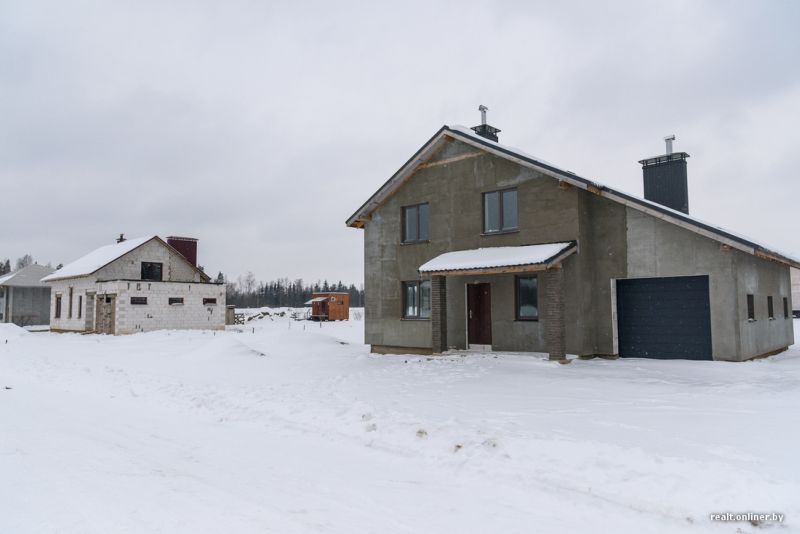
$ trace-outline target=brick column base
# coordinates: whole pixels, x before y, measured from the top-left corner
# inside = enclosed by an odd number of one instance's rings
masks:
[[[543,273],[544,289],[544,297],[543,316],[545,341],[550,360],[561,361],[566,361],[566,343],[564,309],[564,292],[563,269],[559,267],[547,270]]]
[[[446,277],[442,276],[433,276],[431,280],[431,318],[432,340],[432,353],[441,353],[447,350],[447,311],[446,288]]]

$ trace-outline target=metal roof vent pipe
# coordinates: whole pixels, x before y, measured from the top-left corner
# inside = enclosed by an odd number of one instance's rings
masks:
[[[664,138],[666,145],[666,151],[664,155],[652,157],[639,161],[643,170],[644,194],[645,199],[689,215],[688,193],[687,160],[689,154],[682,152],[673,152],[673,142],[676,138],[674,134]]]
[[[126,238],[125,238],[123,233],[120,233],[119,237],[116,239],[116,243],[118,243],[118,244],[123,242],[126,241]]]
[[[497,135],[501,130],[487,124],[486,119],[486,112],[490,109],[484,105],[480,105],[478,109],[481,114],[481,125],[470,128],[478,135],[498,143],[498,137]]]

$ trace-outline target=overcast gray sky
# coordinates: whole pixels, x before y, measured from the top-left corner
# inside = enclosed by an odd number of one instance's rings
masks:
[[[800,257],[798,218],[800,130],[800,2],[789,0],[744,1],[516,2],[250,2],[154,1],[106,2],[2,0],[0,10],[0,257],[15,258],[29,252],[40,262],[67,263],[118,235],[175,234],[199,237],[200,263],[231,278],[250,270],[261,280],[284,276],[362,282],[362,233],[343,222],[443,124],[477,125],[479,103],[490,107],[489,122],[502,129],[500,140],[585,176],[639,196],[642,189],[639,159],[663,153],[663,135],[676,133],[676,149],[689,152],[690,213]]]

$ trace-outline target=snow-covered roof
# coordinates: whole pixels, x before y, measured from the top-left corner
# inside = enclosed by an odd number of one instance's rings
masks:
[[[41,279],[42,282],[51,281],[66,278],[70,278],[89,275],[108,264],[149,241],[156,238],[156,236],[148,236],[132,239],[128,239],[120,243],[103,246],[76,260],[66,265],[48,276]]]
[[[0,285],[12,287],[32,287],[43,286],[40,279],[54,272],[53,268],[36,264],[32,264],[13,272],[0,277]]]
[[[536,265],[545,265],[565,255],[566,251],[573,252],[576,245],[573,241],[555,243],[518,246],[492,247],[448,252],[434,258],[419,267],[419,273],[433,273],[438,272],[497,268]]]
[[[496,142],[478,135],[470,129],[457,125],[452,127],[445,125],[424,145],[347,220],[347,225],[353,227],[362,227],[370,218],[373,212],[381,206],[405,181],[418,167],[432,156],[445,137],[462,141],[495,155],[534,169],[569,184],[680,226],[691,231],[754,255],[800,268],[800,261],[771,247],[761,245],[748,238],[662,205],[609,187],[556,166],[516,148]]]
[[[320,302],[328,300],[326,297],[315,297],[317,298],[313,298],[305,303],[306,305],[311,304],[315,302]]]

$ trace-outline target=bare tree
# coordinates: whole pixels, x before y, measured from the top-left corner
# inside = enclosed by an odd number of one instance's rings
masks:
[[[18,270],[28,266],[34,263],[33,258],[31,254],[26,254],[22,257],[17,259],[16,264],[16,270]]]

